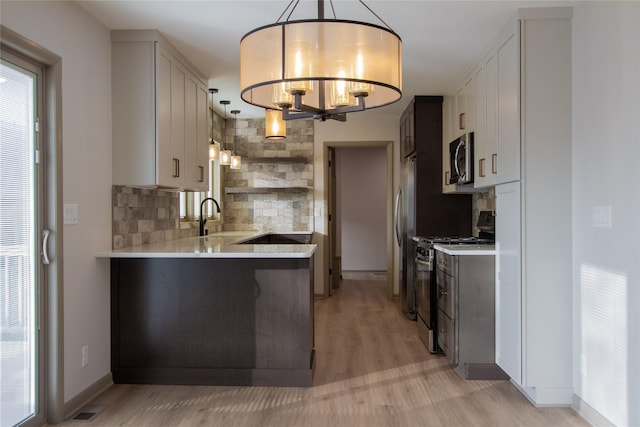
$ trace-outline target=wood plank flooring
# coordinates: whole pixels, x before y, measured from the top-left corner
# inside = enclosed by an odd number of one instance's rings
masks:
[[[414,322],[408,320],[401,313],[397,302],[386,298],[386,274],[346,274],[339,288],[332,297],[315,301],[316,369],[313,388],[166,386],[115,385],[94,400],[91,405],[104,405],[105,409],[90,422],[69,420],[61,425],[126,426],[279,426],[339,427],[366,426],[585,426],[590,425],[569,408],[534,408],[509,381],[465,381],[449,365],[444,357],[428,353],[418,337]]]

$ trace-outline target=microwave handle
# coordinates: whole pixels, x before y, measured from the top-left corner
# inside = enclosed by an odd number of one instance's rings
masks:
[[[454,165],[456,173],[458,177],[463,179],[464,178],[460,173],[458,161],[458,155],[459,151],[463,144],[463,141],[459,141],[461,142],[457,145],[454,156]]]

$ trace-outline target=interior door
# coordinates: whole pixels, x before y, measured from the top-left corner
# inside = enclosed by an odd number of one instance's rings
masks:
[[[44,304],[39,300],[45,291],[42,287],[44,279],[43,268],[47,254],[43,247],[47,240],[48,231],[43,230],[41,213],[44,205],[42,186],[44,155],[38,126],[42,102],[42,69],[3,48],[0,66],[0,385],[0,426],[27,425],[42,425],[44,421],[44,395],[42,362],[43,340],[40,327]]]

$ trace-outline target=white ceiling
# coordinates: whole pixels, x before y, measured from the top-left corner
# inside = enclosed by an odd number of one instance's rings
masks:
[[[157,29],[209,79],[209,87],[219,88],[219,93],[214,96],[214,104],[219,107],[218,100],[227,99],[232,102],[226,109],[241,109],[238,118],[263,117],[265,111],[241,101],[239,82],[239,43],[243,35],[257,27],[274,23],[289,3],[289,0],[179,0],[169,1],[147,0],[89,0],[76,2],[110,29]],[[572,4],[567,1],[445,1],[366,0],[366,4],[388,24],[403,40],[403,98],[395,104],[358,114],[384,113],[399,116],[414,95],[440,95],[448,92],[453,84],[480,55],[492,39],[519,7],[566,6]],[[356,0],[333,0],[336,18],[381,24],[369,11]],[[317,0],[301,0],[290,20],[317,18]],[[329,0],[325,0],[325,18],[332,17]]]

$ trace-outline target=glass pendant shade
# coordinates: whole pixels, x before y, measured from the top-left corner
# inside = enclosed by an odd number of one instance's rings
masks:
[[[224,150],[220,151],[220,165],[222,165],[226,166],[230,165],[232,154],[230,150]]]
[[[213,161],[218,160],[219,156],[219,146],[215,142],[211,142],[209,145],[209,160]]]
[[[233,169],[240,169],[241,167],[241,156],[237,155],[231,155],[230,158],[230,168]]]
[[[240,42],[241,68],[240,72],[241,96],[244,101],[260,107],[280,109],[294,106],[294,94],[302,95],[302,104],[323,113],[332,108],[355,105],[359,99],[366,100],[366,109],[380,107],[398,101],[402,93],[402,43],[400,37],[389,29],[371,24],[352,21],[319,19],[278,23],[259,28],[245,35]]]
[[[282,112],[278,110],[270,109],[265,109],[265,135],[266,139],[271,140],[280,140],[286,138],[286,122],[282,118]]]

